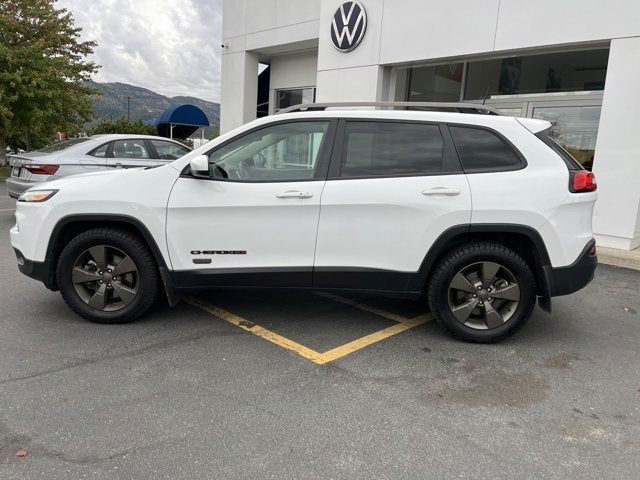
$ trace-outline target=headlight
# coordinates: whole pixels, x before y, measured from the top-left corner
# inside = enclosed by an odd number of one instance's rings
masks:
[[[32,203],[43,202],[49,199],[56,194],[59,190],[50,189],[52,190],[29,190],[20,195],[18,199],[19,202],[27,202]]]

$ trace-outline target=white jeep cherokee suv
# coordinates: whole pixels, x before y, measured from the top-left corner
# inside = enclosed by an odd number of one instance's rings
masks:
[[[596,194],[595,178],[548,137],[549,122],[495,115],[487,107],[462,105],[427,105],[431,111],[336,109],[321,105],[256,120],[163,167],[80,175],[43,184],[24,193],[19,200],[11,240],[21,272],[60,292],[70,308],[86,319],[106,323],[127,322],[143,314],[165,293],[172,306],[182,293],[222,287],[266,287],[358,291],[413,298],[424,295],[438,323],[459,338],[477,342],[498,341],[520,328],[531,314],[538,297],[543,308],[550,310],[550,297],[577,292],[593,278],[597,261],[591,223]]]

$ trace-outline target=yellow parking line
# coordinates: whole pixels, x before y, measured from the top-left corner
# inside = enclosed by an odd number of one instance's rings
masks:
[[[333,294],[324,292],[317,292],[316,295],[336,301],[377,315],[382,316],[397,322],[405,322],[410,319],[366,304],[350,299]]]
[[[330,362],[343,357],[363,348],[400,333],[420,325],[426,323],[432,319],[431,314],[425,314],[415,318],[404,321],[379,331],[373,333],[323,353],[322,356],[325,362]]]
[[[322,364],[326,363],[322,357],[322,354],[289,339],[264,328],[232,313],[214,306],[208,304],[192,297],[189,297],[184,300],[190,304],[239,327],[283,348],[294,352],[301,356],[318,364]]]
[[[325,364],[344,357],[354,352],[390,337],[425,323],[432,319],[432,314],[424,314],[412,319],[405,318],[361,303],[351,301],[345,298],[329,294],[322,294],[322,296],[346,303],[358,308],[389,318],[398,322],[397,324],[365,336],[323,353],[318,352],[303,345],[267,329],[228,311],[209,304],[193,297],[188,297],[184,299],[189,304],[226,321],[283,348],[291,351],[319,365]]]

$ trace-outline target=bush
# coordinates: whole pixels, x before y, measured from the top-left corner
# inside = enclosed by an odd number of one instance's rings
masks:
[[[140,120],[133,122],[127,121],[127,118],[122,117],[114,121],[103,121],[90,131],[90,135],[103,134],[130,134],[153,135],[157,135],[158,133],[156,127],[144,123]]]

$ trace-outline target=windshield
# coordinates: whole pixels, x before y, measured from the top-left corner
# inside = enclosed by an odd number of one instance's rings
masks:
[[[62,151],[91,139],[87,137],[80,137],[82,138],[77,138],[55,143],[40,149],[36,152],[46,153],[50,153]]]

